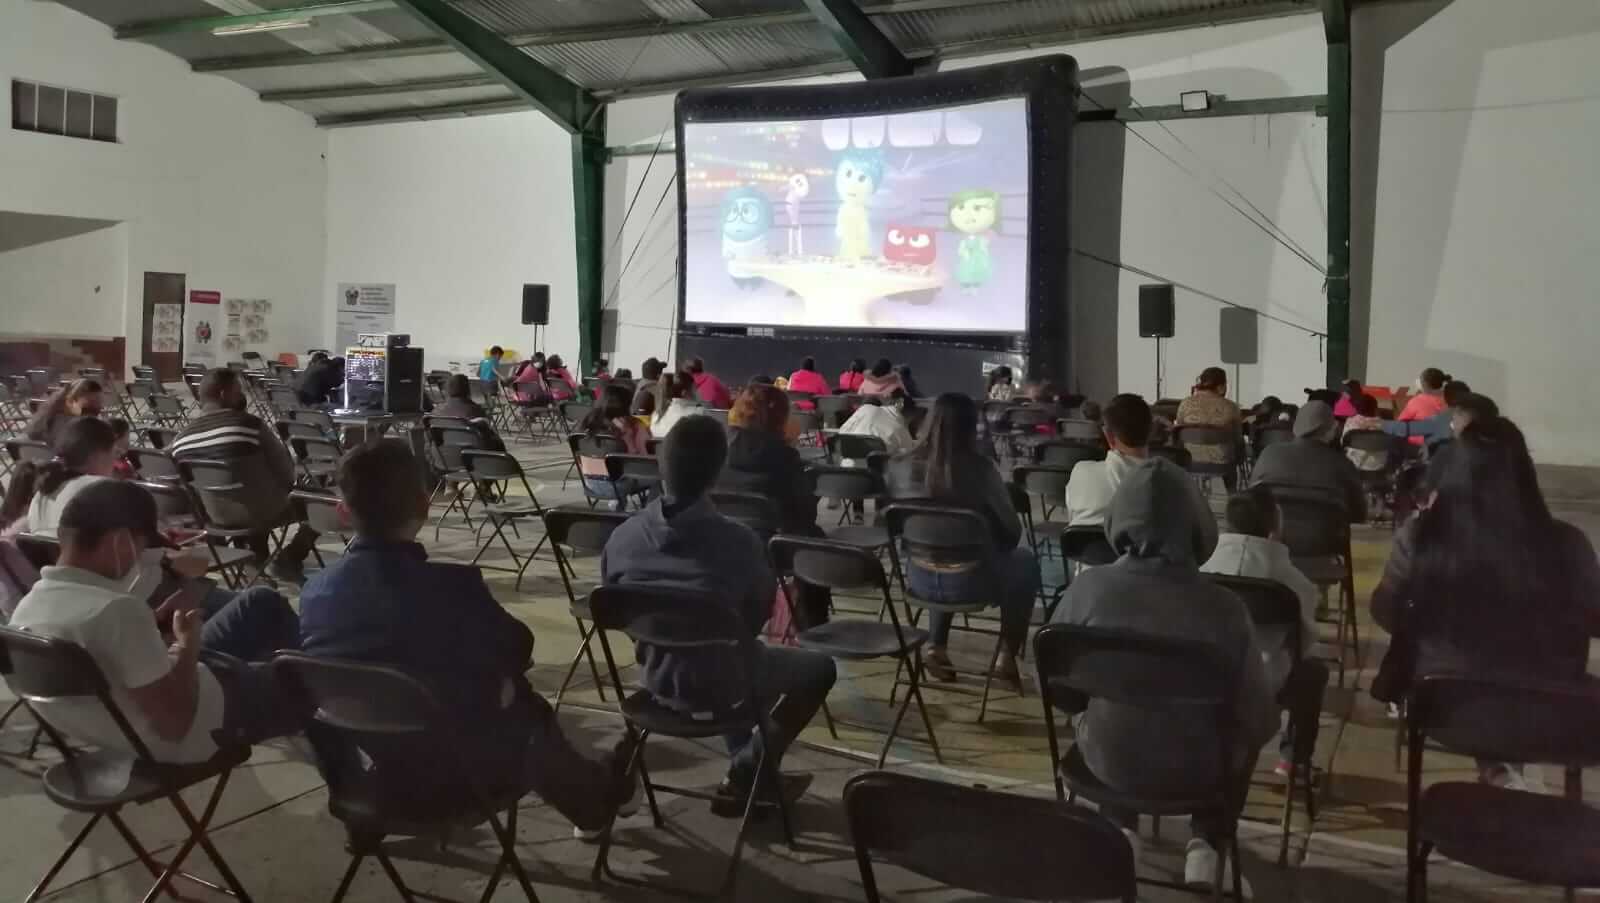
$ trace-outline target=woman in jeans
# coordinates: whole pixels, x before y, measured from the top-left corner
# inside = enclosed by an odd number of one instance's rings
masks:
[[[624,386],[610,384],[604,387],[600,401],[579,427],[588,437],[603,436],[615,439],[623,443],[625,454],[644,455],[648,453],[649,432],[638,419],[630,414],[631,392]],[[623,510],[628,496],[640,489],[632,479],[624,478],[615,483],[611,482],[604,458],[591,455],[580,456],[579,465],[585,487],[591,498],[612,500],[615,510]]]
[[[887,473],[890,495],[899,499],[921,499],[980,512],[988,526],[993,549],[985,568],[965,573],[940,572],[911,559],[904,562],[910,594],[934,601],[986,600],[1001,608],[1001,647],[990,669],[994,677],[1019,689],[1022,681],[1015,658],[1025,639],[1039,584],[1038,566],[1031,552],[1021,544],[1022,528],[1005,483],[994,463],[980,453],[977,435],[978,406],[969,396],[949,392],[937,398],[922,439],[913,452],[892,461]],[[948,613],[930,612],[930,644],[923,655],[924,669],[932,679],[949,682],[956,677],[946,650],[952,618]]]
[[[1600,569],[1594,549],[1581,529],[1552,517],[1541,492],[1523,434],[1509,419],[1494,417],[1472,422],[1429,469],[1424,509],[1398,531],[1383,576],[1370,601],[1374,620],[1394,636],[1371,692],[1381,700],[1393,703],[1402,700],[1418,676],[1433,673],[1491,674],[1512,678],[1580,679],[1586,671],[1590,637],[1600,636]],[[1481,780],[1515,787],[1521,786],[1521,766],[1480,761]]]

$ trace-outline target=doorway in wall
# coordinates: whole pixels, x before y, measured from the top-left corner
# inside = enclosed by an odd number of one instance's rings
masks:
[[[186,294],[186,274],[146,272],[144,276],[143,299],[143,325],[141,345],[141,362],[155,369],[159,379],[165,383],[180,379],[182,358],[181,351],[183,306]]]

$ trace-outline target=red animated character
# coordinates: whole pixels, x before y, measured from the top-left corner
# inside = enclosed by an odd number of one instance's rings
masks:
[[[889,224],[882,253],[886,260],[901,264],[931,266],[936,260],[937,250],[935,242],[935,230],[923,227],[897,224]]]

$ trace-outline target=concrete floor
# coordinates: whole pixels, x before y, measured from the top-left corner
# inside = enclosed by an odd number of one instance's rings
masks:
[[[1393,766],[1395,725],[1363,690],[1330,688],[1316,762],[1326,771],[1315,825],[1309,824],[1297,799],[1290,868],[1276,868],[1283,781],[1271,775],[1272,757],[1264,754],[1253,785],[1243,830],[1246,870],[1258,899],[1344,903],[1402,898],[1405,776]],[[786,769],[816,776],[796,810],[796,845],[786,848],[774,823],[752,828],[735,900],[863,900],[839,800],[844,780],[873,764],[890,714],[885,703],[892,665],[844,665],[829,705],[839,725],[837,739],[817,720],[785,761]],[[298,741],[264,745],[231,782],[216,818],[215,843],[257,901],[314,900],[330,897],[347,863],[341,827],[326,811],[326,791]],[[965,677],[956,685],[930,686],[925,693],[946,761],[937,765],[913,714],[891,752],[889,768],[944,780],[1042,796],[1052,795],[1046,739],[1037,696],[995,691],[984,723],[976,723],[980,682]],[[54,806],[41,794],[37,776],[57,758],[50,752],[22,758],[32,724],[19,716],[0,734],[0,791],[7,817],[0,821],[0,899],[22,899],[84,820]],[[619,871],[705,887],[715,883],[737,824],[711,816],[703,803],[663,796],[667,827],[658,831],[644,815],[620,823],[614,860]],[[654,900],[665,894],[588,883],[594,848],[571,839],[570,826],[533,797],[522,806],[517,849],[543,901]],[[554,565],[545,552],[516,592],[511,574],[486,571],[498,598],[535,631],[537,664],[531,676],[536,688],[553,697],[578,638]],[[456,899],[477,898],[496,859],[491,834],[481,829],[442,845],[437,838],[394,841],[393,854],[412,888]],[[151,881],[115,833],[102,825],[56,880],[53,901],[108,901],[141,897]],[[726,762],[717,744],[660,739],[651,743],[649,761],[657,780],[708,787],[719,779]],[[1537,891],[1452,864],[1432,869],[1433,900],[1451,901],[1557,899],[1556,892]],[[562,710],[563,725],[597,749],[610,746],[621,726],[581,673]],[[561,488],[565,449],[515,443],[546,506],[579,501],[576,484]],[[1146,819],[1142,877],[1170,880],[1180,875],[1186,826],[1167,821],[1158,841]],[[889,866],[878,867],[879,886],[890,900],[973,900]],[[150,847],[171,848],[184,834],[176,817],[159,804],[129,810],[127,820]],[[1362,528],[1357,539],[1358,594],[1364,603],[1386,556],[1388,530]],[[436,559],[468,561],[477,547],[471,531],[446,526],[438,542],[423,534]],[[367,861],[347,899],[364,903],[396,896],[375,863]],[[1364,670],[1349,669],[1346,685],[1368,685],[1386,638],[1365,621],[1362,628]],[[1430,751],[1428,779],[1469,779],[1470,761]],[[953,647],[958,661],[979,662],[990,647],[958,632]],[[1600,514],[1586,506],[1561,509],[1588,530],[1600,530]],[[1144,885],[1140,900],[1193,899],[1189,894]],[[539,531],[524,529],[518,552],[532,548]],[[484,565],[508,563],[501,548],[486,555]],[[520,891],[503,885],[496,898],[515,899]],[[209,866],[191,859],[195,872],[210,876]],[[593,574],[592,562],[579,562],[580,574]],[[1047,579],[1060,568],[1047,561]]]

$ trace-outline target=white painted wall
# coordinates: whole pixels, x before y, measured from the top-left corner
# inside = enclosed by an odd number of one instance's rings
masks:
[[[1592,387],[1594,350],[1600,346],[1600,321],[1595,314],[1595,265],[1600,259],[1600,177],[1600,63],[1600,4],[1585,2],[1502,3],[1497,0],[1459,0],[1357,7],[1355,21],[1357,179],[1371,189],[1368,208],[1356,215],[1358,229],[1369,219],[1370,271],[1354,273],[1359,305],[1370,303],[1366,376],[1376,383],[1406,384],[1423,366],[1440,366],[1491,397],[1525,430],[1537,461],[1550,464],[1600,466],[1600,444],[1594,440],[1600,405]]]
[[[185,273],[190,289],[215,289],[227,296],[270,298],[274,302],[273,339],[261,352],[301,351],[322,340],[325,170],[322,157],[327,139],[304,115],[284,107],[260,104],[250,91],[219,77],[194,75],[180,59],[150,46],[113,40],[108,27],[57,5],[26,0],[0,0],[0,85],[14,77],[118,96],[121,143],[112,144],[0,129],[0,209],[121,221],[125,244],[123,273],[85,306],[85,319],[102,336],[129,336],[130,362],[136,362],[142,323],[142,273],[149,271]],[[42,303],[43,294],[0,295],[0,332],[52,332],[62,313]],[[76,296],[80,275],[62,273],[62,290],[48,296]],[[66,331],[79,336],[89,331],[81,326]]]
[[[1327,322],[1321,273],[1278,244],[1208,190],[1213,187],[1247,210],[1231,186],[1321,263],[1325,260],[1326,128],[1312,113],[1136,124],[1134,131],[1174,159],[1169,160],[1115,123],[1085,124],[1077,130],[1073,223],[1078,247],[1319,331]],[[948,61],[945,70],[1051,52],[1067,52],[1078,59],[1086,92],[1104,104],[1174,105],[1183,90],[1205,89],[1234,100],[1324,93],[1327,61],[1320,17],[1312,15]],[[651,164],[648,156],[617,158],[608,169],[606,241],[621,240],[607,267],[607,289],[623,323],[616,357],[626,366],[664,351],[676,313],[676,193],[669,192],[658,213],[651,215],[674,170],[674,160],[665,153]],[[1137,337],[1137,288],[1148,279],[1079,258],[1073,263],[1074,347],[1082,390],[1101,399],[1117,391],[1155,392],[1153,340]],[[1241,396],[1250,403],[1271,392],[1292,400],[1325,380],[1318,341],[1300,330],[1261,321],[1261,365],[1241,368]],[[1178,337],[1166,343],[1166,395],[1182,395],[1202,368],[1218,363],[1218,304],[1183,290],[1178,291]],[[609,144],[651,143],[672,126],[672,97],[621,100],[608,112]],[[1120,191],[1105,185],[1121,169]],[[637,189],[632,217],[623,216]]]
[[[121,302],[127,291],[127,226],[119,224],[73,236],[0,253],[0,291],[8,334],[77,337],[102,337],[120,335],[123,324]],[[13,310],[26,310],[26,316],[14,316]]]

